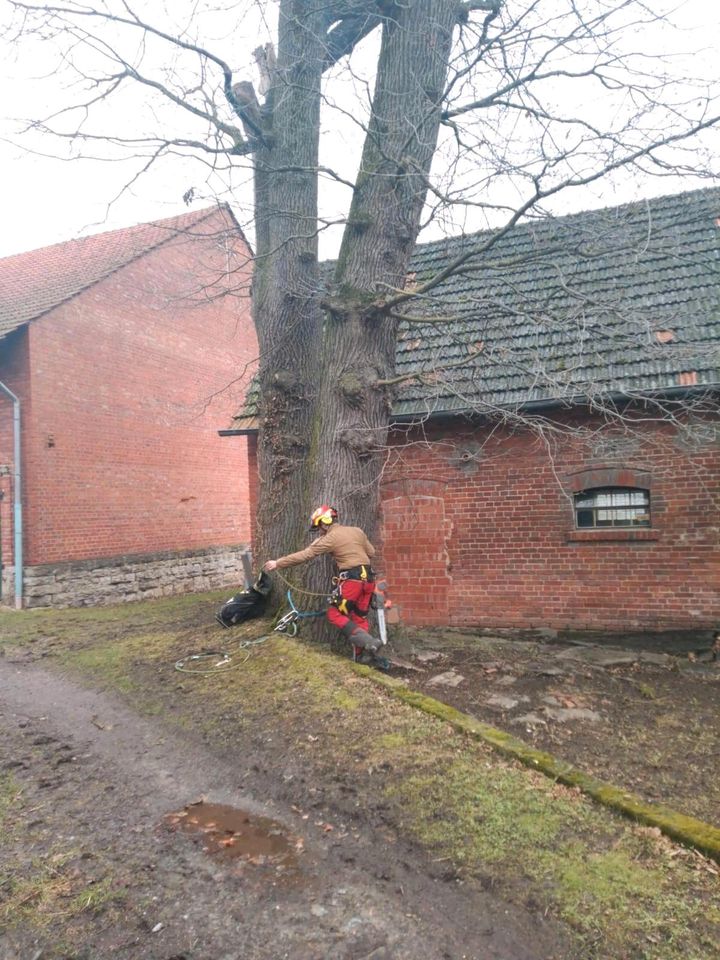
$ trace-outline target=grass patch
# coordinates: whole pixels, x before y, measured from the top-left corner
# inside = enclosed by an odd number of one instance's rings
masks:
[[[137,683],[133,677],[133,666],[137,664],[146,669],[149,664],[165,662],[176,639],[173,633],[149,633],[132,636],[121,642],[116,637],[113,641],[91,646],[77,645],[61,651],[58,656],[63,664],[87,674],[125,693],[136,687]]]
[[[720,931],[717,918],[711,916],[712,886],[697,900],[684,870],[676,871],[662,846],[647,860],[639,859],[644,843],[638,833],[630,832],[623,845],[589,855],[585,850],[565,848],[567,855],[560,869],[553,867],[551,874],[557,884],[560,913],[590,940],[602,939],[611,955],[623,956],[634,942],[637,957],[655,960],[673,960],[682,956],[689,960],[705,960],[718,955]]]
[[[460,878],[481,879],[493,876],[493,884],[510,897],[519,877],[528,895],[568,923],[586,947],[602,940],[604,957],[662,960],[704,960],[720,954],[720,924],[713,903],[717,893],[717,882],[701,874],[702,866],[693,868],[693,855],[687,851],[688,862],[679,863],[672,843],[608,815],[574,792],[511,766],[471,758],[469,747],[463,754],[421,774],[397,777],[386,793],[405,829],[439,858],[454,864]]]
[[[232,642],[226,648],[231,656],[238,656],[239,666],[193,677],[173,671],[171,662],[167,663],[165,676],[180,683],[187,703],[212,701],[214,709],[207,718],[211,727],[213,714],[240,707],[244,716],[251,718],[274,717],[278,712],[293,710],[304,717],[319,720],[339,713],[356,711],[361,707],[355,691],[350,689],[351,679],[341,661],[326,656],[309,644],[301,644],[279,635],[272,635],[265,643],[250,648],[250,656],[243,662],[244,650],[234,651]],[[262,632],[262,627],[251,628],[253,635]],[[242,640],[241,635],[234,642],[236,650]]]
[[[381,811],[387,825],[449,863],[468,882],[490,879],[511,901],[531,899],[541,911],[560,918],[577,937],[577,958],[589,956],[634,960],[703,960],[719,954],[720,930],[716,877],[703,869],[703,860],[597,806],[576,792],[495,755],[487,746],[458,734],[443,717],[432,717],[409,708],[354,673],[349,662],[308,644],[275,634],[265,643],[243,650],[240,644],[268,632],[267,623],[253,622],[229,632],[212,624],[215,594],[99,609],[0,615],[0,627],[14,644],[38,643],[65,666],[132,696],[132,706],[206,733],[214,747],[237,751],[245,731],[284,747],[278,759],[268,749],[267,762],[285,765],[293,757],[309,779],[318,784],[337,779],[354,785],[358,807]],[[235,658],[231,668],[192,677],[174,670],[175,661],[188,653],[221,648]],[[93,909],[91,891],[74,891],[66,904],[77,906]]]
[[[126,888],[117,888],[111,877],[105,877],[99,881],[88,885],[74,895],[68,907],[68,913],[73,916],[83,912],[95,914],[103,913],[110,905],[118,905],[125,901],[127,894]]]
[[[422,842],[450,855],[455,863],[466,865],[470,874],[478,867],[493,863],[514,864],[517,869],[539,849],[553,843],[565,828],[567,812],[548,799],[540,788],[528,787],[525,779],[515,771],[495,771],[492,777],[478,775],[473,765],[463,758],[423,775],[411,776],[388,790],[388,796],[395,798],[405,811],[413,831]]]
[[[65,848],[59,844],[52,845],[43,856],[26,857],[24,845],[28,835],[27,820],[29,815],[21,787],[9,776],[0,776],[0,844],[2,848],[2,866],[0,870],[0,931],[22,926],[45,931],[87,915],[97,915],[113,905],[120,904],[126,896],[126,889],[117,885],[109,872],[95,880],[84,879],[77,867],[79,851]]]
[[[4,826],[10,810],[20,794],[20,788],[13,778],[6,774],[0,774],[0,831]]]
[[[41,928],[74,919],[85,913],[97,915],[113,904],[120,904],[126,896],[126,889],[118,889],[110,877],[105,877],[96,882],[84,883],[70,867],[75,855],[69,851],[37,859],[17,870],[6,874],[0,878],[0,929],[31,923],[35,927]]]

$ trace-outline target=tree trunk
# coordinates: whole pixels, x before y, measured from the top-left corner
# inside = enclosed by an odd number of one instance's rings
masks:
[[[392,393],[376,383],[394,373],[397,322],[382,309],[383,294],[402,288],[417,237],[429,171],[436,145],[457,6],[449,0],[418,0],[396,10],[395,18],[385,23],[371,118],[349,220],[336,269],[331,310],[326,311],[323,340],[322,382],[318,410],[319,454],[311,484],[316,500],[336,503],[346,521],[363,526],[371,537],[376,535],[379,495]]]
[[[331,503],[339,509],[342,522],[363,527],[372,541],[378,534],[379,497],[393,392],[376,382],[390,377],[394,370],[398,323],[381,308],[384,294],[402,288],[417,236],[431,162],[435,151],[457,7],[449,0],[418,0],[395,10],[395,18],[385,23],[371,118],[350,215],[336,269],[331,306],[324,319],[319,402],[315,413],[318,455],[311,460],[311,487],[316,503]],[[327,581],[328,568],[318,564],[307,583],[319,591]]]
[[[281,4],[277,64],[264,109],[264,140],[255,153],[255,180],[257,223],[257,246],[253,284],[253,309],[260,350],[259,379],[261,393],[258,456],[259,478],[258,559],[259,563],[304,545],[307,535],[308,482],[305,464],[314,457],[313,416],[317,393],[317,346],[323,321],[318,295],[317,210],[317,180],[323,23],[317,5],[308,0],[293,0]]]

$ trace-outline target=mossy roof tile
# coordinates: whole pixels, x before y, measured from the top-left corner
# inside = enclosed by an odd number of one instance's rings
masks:
[[[498,407],[519,407],[530,402],[561,402],[616,393],[633,394],[663,391],[681,386],[681,373],[695,371],[698,386],[720,386],[720,188],[708,188],[605,209],[520,223],[506,233],[489,231],[418,244],[409,271],[418,287],[466,253],[472,254],[460,269],[427,295],[401,305],[402,313],[426,320],[439,317],[438,324],[401,322],[396,353],[396,374],[411,377],[398,391],[393,410],[394,416]],[[254,384],[240,418],[256,412],[258,386]],[[673,337],[662,343],[655,334],[659,330],[672,330]]]

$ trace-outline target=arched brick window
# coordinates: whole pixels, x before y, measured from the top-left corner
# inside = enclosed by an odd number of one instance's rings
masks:
[[[576,493],[574,497],[575,522],[577,529],[637,528],[650,527],[650,491],[643,488],[610,486],[593,488]]]
[[[655,525],[652,476],[649,471],[636,468],[609,466],[597,466],[592,468],[579,471],[566,477],[564,486],[572,509],[568,512],[569,528],[566,536],[568,541],[593,542],[607,540],[643,541],[659,540],[659,533]]]

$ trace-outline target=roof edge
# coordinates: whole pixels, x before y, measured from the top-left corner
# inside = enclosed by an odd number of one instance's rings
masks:
[[[169,231],[168,235],[149,245],[133,256],[120,263],[103,275],[91,281],[50,306],[27,318],[5,333],[0,333],[0,342],[16,330],[25,328],[31,323],[50,313],[57,308],[70,302],[78,296],[149,254],[156,251],[161,247],[175,238],[184,231],[179,230],[174,232]],[[235,215],[227,202],[207,208],[207,212],[198,211],[198,219],[192,222],[193,227],[205,222],[220,211],[227,213],[253,258],[254,253]],[[158,220],[133,225],[73,239],[89,239],[106,234],[119,233],[139,227],[151,226],[162,224],[164,220]],[[74,240],[68,240],[24,252],[28,255],[51,246],[61,246]],[[164,218],[170,220],[178,218]]]
[[[612,392],[601,395],[604,402],[634,403],[720,394],[720,382],[690,387],[678,387],[635,394]],[[467,409],[444,409],[408,414],[390,415],[390,425],[404,423],[409,424],[450,419],[480,420],[488,417],[492,411],[483,412]],[[589,406],[593,398],[583,395],[577,395],[573,397],[531,401],[513,407],[498,405],[495,410],[502,411],[529,412],[546,409],[576,409]],[[248,421],[248,426],[241,428],[232,428],[217,431],[219,436],[244,436],[257,434],[260,429],[259,416],[240,418]]]

